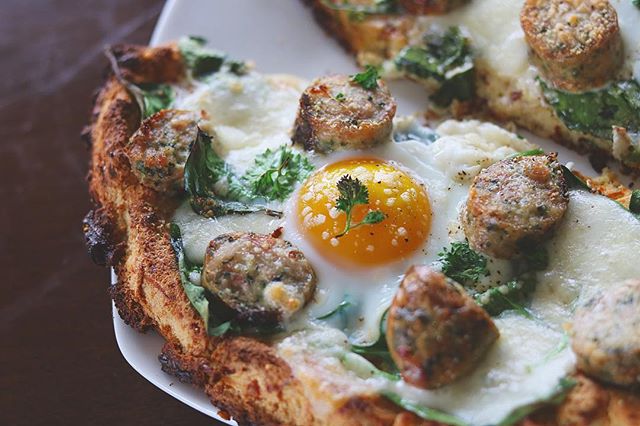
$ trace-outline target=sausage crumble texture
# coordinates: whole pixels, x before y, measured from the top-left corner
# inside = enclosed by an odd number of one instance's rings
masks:
[[[143,185],[159,191],[170,192],[176,192],[183,187],[184,168],[189,152],[190,145],[195,141],[197,134],[197,126],[195,114],[193,112],[167,109],[154,114],[143,121],[140,127],[130,139],[127,152],[133,171]]]
[[[500,161],[484,169],[473,181],[465,208],[462,213],[462,223],[465,234],[474,249],[495,257],[507,259],[517,256],[525,249],[546,239],[555,226],[563,217],[568,205],[567,185],[560,165],[556,159],[556,153],[547,155],[519,156]]]
[[[602,294],[590,300],[576,311],[571,329],[572,345],[573,350],[577,357],[578,368],[587,373],[610,383],[626,386],[633,385],[640,385],[640,279],[626,281],[613,288],[607,293]]]
[[[287,241],[267,235],[248,233],[232,233],[220,235],[211,241],[206,251],[201,283],[235,313],[236,319],[254,324],[273,324],[286,319],[305,305],[312,298],[316,284],[316,276],[304,254]]]
[[[471,297],[456,283],[440,273],[427,266],[414,266],[407,271],[391,305],[387,321],[387,341],[391,354],[405,381],[416,386],[428,389],[437,388],[452,382],[471,371],[491,345],[500,336],[498,330],[486,311],[475,303]]]
[[[305,149],[323,153],[344,149],[350,150],[370,148],[387,140],[392,131],[393,121],[396,110],[396,103],[383,80],[378,80],[376,88],[366,89],[344,74],[318,78],[302,93],[292,139],[294,143],[302,145]]]
[[[623,62],[623,48],[616,11],[607,0],[527,0],[521,12],[521,24],[527,41],[531,49],[532,57],[543,73],[557,88],[574,92],[583,91],[603,85],[608,80],[613,78]]]

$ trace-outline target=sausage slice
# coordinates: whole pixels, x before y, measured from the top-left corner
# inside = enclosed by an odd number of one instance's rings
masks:
[[[389,139],[393,125],[392,121],[396,111],[396,102],[391,96],[386,84],[381,80],[377,80],[377,88],[366,89],[346,75],[335,75],[318,78],[302,93],[292,139],[294,143],[302,145],[305,149],[323,153],[339,150],[365,149],[379,144]]]
[[[394,298],[388,315],[386,336],[391,355],[406,382],[422,388],[433,389],[445,385],[470,372],[495,340],[499,337],[499,332],[494,323],[485,310],[478,306],[460,285],[427,266],[413,266],[407,272]]]
[[[600,86],[613,77],[623,62],[623,49],[616,11],[607,0],[526,0],[520,16],[521,23],[527,42],[531,49],[532,56],[544,76],[560,89],[573,92],[579,92]]]

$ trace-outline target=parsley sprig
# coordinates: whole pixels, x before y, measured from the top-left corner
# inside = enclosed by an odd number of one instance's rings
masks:
[[[352,75],[351,76],[351,81],[357,83],[365,89],[370,90],[376,89],[378,86],[379,73],[376,67],[369,65],[365,66],[365,71]]]
[[[262,197],[268,200],[284,200],[292,192],[296,182],[300,182],[307,178],[314,169],[313,164],[303,155],[295,152],[284,145],[275,150],[268,149],[262,154],[256,157],[254,164],[241,179],[250,189],[251,193],[254,197]]]
[[[467,241],[463,242],[452,242],[450,249],[444,248],[442,252],[438,253],[439,259],[442,263],[442,272],[447,276],[463,284],[477,283],[480,278],[489,274],[487,267],[487,258],[471,249]]]
[[[357,223],[352,223],[352,210],[357,205],[365,205],[369,204],[369,193],[367,188],[358,178],[354,178],[347,174],[342,176],[338,182],[337,187],[340,193],[339,197],[336,201],[336,208],[341,211],[345,212],[347,217],[345,227],[342,233],[335,236],[339,239],[353,229],[363,225],[370,225],[382,222],[387,217],[384,213],[378,210],[372,210],[368,211],[363,220]]]

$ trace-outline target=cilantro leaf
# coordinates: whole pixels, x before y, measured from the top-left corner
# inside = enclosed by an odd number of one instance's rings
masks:
[[[369,225],[379,223],[386,218],[385,214],[377,210],[373,210],[369,211],[361,222],[352,224],[352,209],[357,205],[365,205],[369,203],[369,196],[368,189],[363,185],[359,179],[353,178],[348,174],[341,177],[337,184],[340,195],[336,202],[336,208],[341,211],[345,212],[347,216],[345,227],[342,233],[335,236],[339,239],[352,229],[364,225]]]
[[[357,83],[362,87],[367,90],[372,90],[377,88],[378,84],[379,74],[377,68],[370,65],[365,66],[365,71],[355,74],[351,76],[351,81]]]
[[[490,275],[487,266],[487,258],[471,249],[467,241],[464,242],[456,242],[452,243],[450,249],[445,248],[438,254],[440,262],[442,263],[442,272],[450,278],[462,284],[477,283],[481,277]]]
[[[287,198],[293,191],[295,184],[307,178],[310,174],[314,167],[310,161],[302,154],[293,152],[289,147],[284,145],[273,151],[268,149],[262,154],[256,157],[254,165],[248,170],[242,178],[243,184],[249,187],[252,197],[262,197],[268,200],[277,200],[281,201]]]

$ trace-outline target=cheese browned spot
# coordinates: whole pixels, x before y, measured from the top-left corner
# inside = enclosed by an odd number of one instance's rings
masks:
[[[466,3],[469,0],[399,0],[400,3],[409,13],[419,15],[428,15],[443,14]]]
[[[427,389],[438,388],[454,381],[472,370],[499,335],[499,331],[485,310],[478,306],[458,284],[427,266],[414,266],[408,270],[395,296],[389,312],[386,337],[391,354],[405,381],[413,385]]]
[[[607,0],[527,0],[521,12],[520,21],[534,60],[545,77],[551,81],[557,88],[568,91],[577,92],[600,86],[613,77],[623,62],[623,49],[616,11]]]
[[[302,145],[305,149],[325,153],[342,149],[366,149],[379,144],[388,139],[393,127],[392,121],[396,111],[396,104],[384,82],[378,79],[376,88],[366,89],[346,75],[335,75],[318,78],[302,94],[292,138],[293,142]]]

